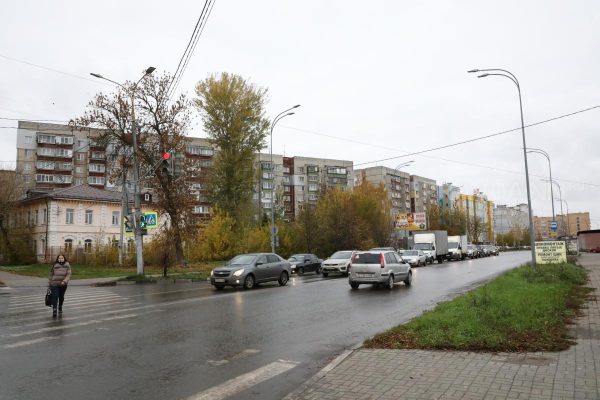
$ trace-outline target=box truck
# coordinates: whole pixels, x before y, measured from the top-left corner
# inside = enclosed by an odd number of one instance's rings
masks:
[[[468,243],[466,235],[459,235],[455,236],[448,236],[448,251],[447,258],[451,260],[464,260],[467,256],[467,249]]]
[[[427,258],[427,262],[432,263],[437,259],[438,263],[443,263],[443,261],[446,257],[448,252],[448,237],[446,231],[436,230],[432,231],[421,231],[413,233],[413,237],[409,237],[409,245],[411,249],[422,250],[425,254]]]

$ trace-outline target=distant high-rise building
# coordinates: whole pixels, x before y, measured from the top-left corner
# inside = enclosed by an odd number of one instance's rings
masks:
[[[581,212],[579,213],[568,213],[564,215],[560,214],[556,215],[556,221],[558,226],[556,232],[556,236],[575,236],[580,231],[591,230],[591,225],[589,212]],[[549,240],[554,238],[551,227],[552,217],[542,217],[534,216],[534,223],[536,240]]]
[[[407,213],[411,212],[410,181],[410,174],[395,169],[382,166],[378,166],[355,170],[355,186],[360,185],[364,180],[376,186],[382,184],[387,192],[392,206],[391,213],[393,218],[400,213]]]
[[[514,229],[523,229],[529,227],[528,212],[528,208],[527,204],[519,204],[512,207],[505,205],[498,205],[493,210],[493,219],[494,231],[496,235],[501,234],[506,234]]]
[[[493,209],[494,203],[488,199],[486,195],[478,190],[475,190],[472,195],[460,194],[459,207],[466,215],[467,233],[471,242],[492,242],[494,238]],[[477,224],[482,224],[478,228]]]
[[[450,183],[444,183],[438,187],[438,206],[445,208],[458,208],[460,200],[460,187],[455,186]]]
[[[426,212],[432,206],[436,206],[438,203],[438,188],[436,180],[415,175],[411,175],[410,178],[411,212],[416,213]]]

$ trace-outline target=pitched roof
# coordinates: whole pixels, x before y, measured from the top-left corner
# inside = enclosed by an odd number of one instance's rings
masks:
[[[45,190],[32,190],[27,193],[27,197],[23,200],[46,198],[59,199],[71,199],[110,202],[121,202],[122,195],[121,192],[100,189],[86,185],[78,185],[65,188]]]

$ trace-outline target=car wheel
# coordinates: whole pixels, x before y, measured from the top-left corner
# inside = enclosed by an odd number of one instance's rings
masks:
[[[351,288],[355,290],[359,288],[360,284],[356,282],[350,282],[350,284]]]
[[[243,284],[243,288],[247,290],[248,289],[253,289],[255,286],[255,280],[254,276],[250,274],[246,277]]]
[[[328,277],[328,272],[322,272],[323,277]]]
[[[390,290],[394,288],[394,277],[391,273],[388,278],[388,280],[386,286]]]
[[[215,289],[218,290],[223,290],[225,286],[226,285],[219,284],[214,285]]]
[[[297,274],[299,275],[303,275],[304,273],[304,269],[303,267],[299,267],[297,270]]]
[[[283,271],[280,276],[278,282],[280,286],[285,286],[287,283],[289,279],[288,273],[285,271]]]
[[[409,272],[407,277],[406,278],[403,282],[404,282],[406,286],[411,286],[412,284],[412,272]]]

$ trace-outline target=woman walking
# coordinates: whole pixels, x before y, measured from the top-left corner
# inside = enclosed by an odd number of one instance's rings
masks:
[[[71,267],[63,254],[57,256],[55,264],[51,268],[49,274],[49,284],[51,291],[51,302],[53,310],[53,317],[57,317],[57,312],[62,315],[62,308],[64,301],[64,296],[71,277]]]

